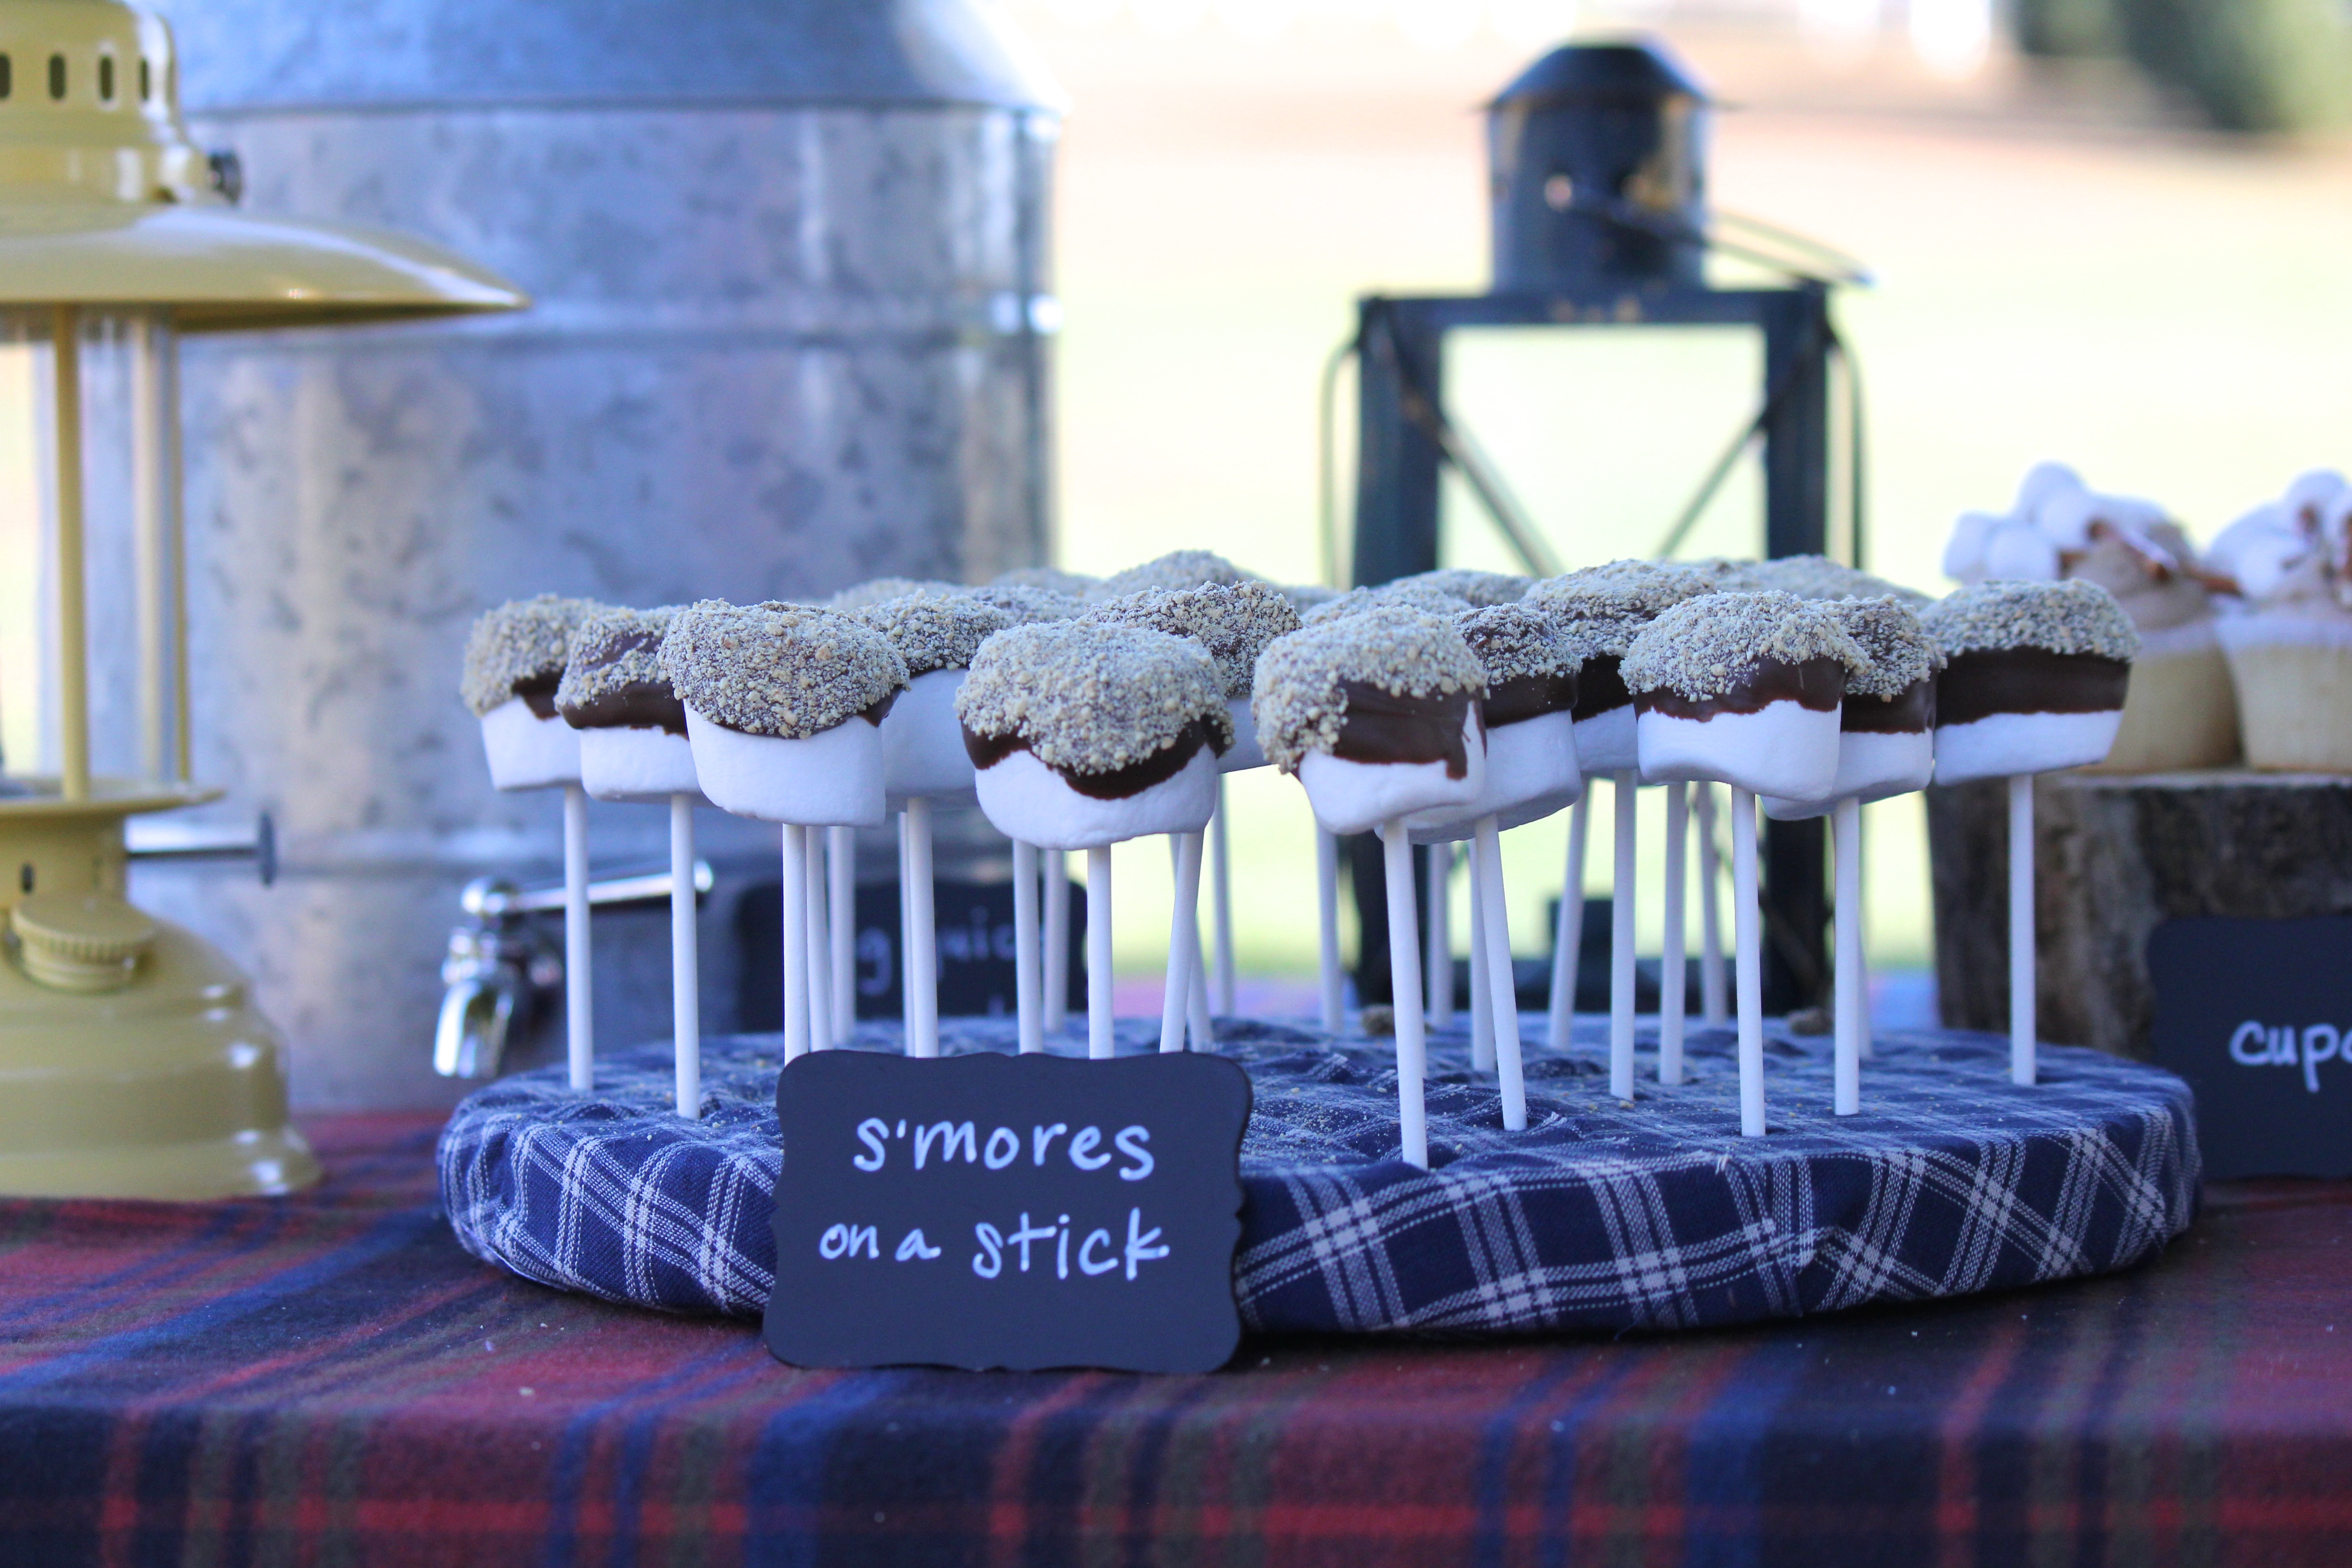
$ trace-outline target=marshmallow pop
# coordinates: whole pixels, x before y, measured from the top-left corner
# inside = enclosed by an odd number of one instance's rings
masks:
[[[1416,814],[1409,825],[1414,841],[1471,840],[1473,1067],[1498,1071],[1505,1128],[1517,1131],[1526,1126],[1524,1079],[1499,842],[1499,830],[1549,816],[1581,795],[1581,782],[1572,729],[1579,654],[1551,619],[1517,603],[1466,611],[1454,623],[1486,673],[1486,785],[1469,807]]]
[[[1414,907],[1408,820],[1416,813],[1471,808],[1486,788],[1486,740],[1480,705],[1487,694],[1484,667],[1451,621],[1400,605],[1325,619],[1276,641],[1258,661],[1253,708],[1261,742],[1277,767],[1300,778],[1318,823],[1334,835],[1378,828],[1383,840],[1403,1159],[1426,1170],[1429,1148],[1423,1094],[1427,1058],[1424,1020],[1412,1001],[1421,991],[1421,961],[1411,913]]]
[[[1706,779],[1732,786],[1738,1067],[1742,1134],[1761,1137],[1765,1129],[1759,912],[1757,897],[1756,794],[1769,794],[1806,802],[1825,799],[1837,780],[1842,699],[1850,675],[1868,668],[1867,656],[1834,616],[1820,605],[1769,592],[1712,595],[1671,609],[1644,629],[1620,667],[1625,684],[1636,694],[1638,742],[1643,776],[1654,781]]]
[[[1214,924],[1213,988],[1196,963],[1185,977],[1194,1047],[1203,1049],[1212,1043],[1210,990],[1215,990],[1216,1009],[1230,1016],[1235,1006],[1223,773],[1266,765],[1249,708],[1255,659],[1275,639],[1298,628],[1299,616],[1286,594],[1269,584],[1244,582],[1178,589],[1150,589],[1097,604],[1087,619],[1143,626],[1194,640],[1217,666],[1234,730],[1234,742],[1220,758],[1217,810],[1209,826]],[[1178,910],[1191,929],[1190,951],[1199,951],[1197,898],[1181,884],[1187,853],[1199,859],[1202,847],[1171,844],[1179,871]]]
[[[563,790],[563,835],[567,1057],[570,1087],[581,1093],[593,1089],[593,1032],[585,798],[581,783],[580,736],[557,713],[554,696],[563,673],[572,634],[583,620],[608,608],[593,601],[543,595],[499,606],[476,621],[466,649],[462,695],[479,720],[493,785],[505,792],[559,786]]]
[[[1451,1026],[1454,1001],[1450,890],[1454,856],[1451,843],[1427,843],[1424,847],[1426,870],[1423,969],[1427,1026],[1443,1029]],[[1446,569],[1352,590],[1330,599],[1304,613],[1303,623],[1310,625],[1373,609],[1406,607],[1449,619],[1477,606],[1443,584],[1463,584],[1468,579],[1496,578],[1496,574]],[[1334,870],[1330,901],[1335,912],[1328,946],[1336,964],[1337,944],[1336,842],[1330,858]],[[1496,579],[1516,585],[1517,579]],[[1318,853],[1318,870],[1325,858]]]
[[[1574,717],[1578,759],[1585,776],[1606,773],[1612,780],[1615,847],[1612,900],[1610,1062],[1612,1096],[1624,1101],[1633,1095],[1633,1038],[1636,996],[1635,972],[1636,789],[1641,774],[1633,698],[1621,674],[1621,664],[1642,629],[1669,608],[1717,591],[1709,574],[1691,567],[1626,559],[1538,583],[1521,602],[1565,625],[1581,658]],[[1570,848],[1555,945],[1549,1037],[1558,1049],[1570,1038],[1577,969],[1581,948],[1586,804],[1579,799],[1570,820]]]
[[[587,618],[574,632],[555,700],[560,714],[579,734],[582,784],[596,799],[669,805],[674,1048],[678,1115],[693,1120],[699,1115],[698,965],[694,877],[693,806],[702,797],[684,713],[661,660],[661,647],[677,609],[668,607],[644,611],[612,610]]]
[[[679,613],[664,644],[664,664],[682,701],[703,792],[715,804],[735,815],[781,825],[784,1043],[786,1060],[833,1042],[826,910],[821,877],[823,828],[877,825],[883,815],[882,721],[908,683],[903,661],[885,639],[847,616],[816,607],[775,604],[740,607],[713,600]]]
[[[1214,552],[1182,549],[1118,574],[1088,588],[1086,597],[1097,605],[1118,603],[1147,592],[1179,592],[1205,587],[1258,584],[1278,595],[1282,593]],[[1201,994],[1191,1001],[1193,1031],[1205,1039],[1210,1028],[1210,989],[1214,986],[1217,1009],[1229,1015],[1235,1011],[1229,864],[1223,780],[1218,786],[1218,809],[1209,826],[1213,934],[1212,971],[1195,978]],[[1223,759],[1225,772],[1264,764],[1253,741],[1243,743],[1246,691],[1235,707],[1237,750]],[[1168,626],[1172,635],[1191,635],[1179,627]]]
[[[928,1058],[939,1053],[936,934],[933,893],[931,809],[934,802],[962,805],[973,796],[974,774],[953,705],[972,658],[984,638],[1013,624],[1008,612],[971,594],[924,592],[875,603],[853,613],[894,646],[906,663],[910,684],[881,721],[883,780],[890,803],[900,809],[901,872],[906,952],[901,973],[908,1053]]]
[[[1087,621],[1064,621],[1017,626],[992,636],[979,648],[956,702],[982,810],[995,828],[1015,841],[1057,850],[1087,850],[1088,1055],[1105,1058],[1113,1054],[1110,846],[1136,836],[1201,832],[1214,809],[1218,756],[1233,743],[1230,718],[1214,663],[1197,643],[1145,628]],[[1162,1022],[1162,1048],[1175,1047],[1187,992],[1178,990],[1187,930],[1180,910],[1171,939],[1171,974]]]
[[[1912,607],[1900,598],[1886,596],[1822,601],[1866,654],[1868,666],[1849,675],[1842,702],[1838,771],[1829,802],[1801,802],[1775,796],[1763,801],[1766,816],[1781,821],[1832,815],[1835,876],[1834,922],[1834,1112],[1849,1116],[1859,1110],[1860,1064],[1866,1044],[1865,1011],[1867,971],[1863,952],[1864,900],[1861,864],[1860,806],[1926,787],[1936,773],[1933,742],[1936,679],[1945,658]]]
[[[1047,1035],[1059,1035],[1066,1026],[1069,890],[1065,853],[1013,840],[1012,847],[1013,868],[1016,999],[1019,1048],[1025,1053],[1042,1052]],[[1096,580],[1048,567],[1017,569],[970,593],[1005,613],[1013,626],[1075,618],[1086,609],[1079,595]],[[1044,874],[1042,931],[1039,894],[1041,861]]]
[[[2079,579],[2060,582],[1990,582],[1961,589],[1928,609],[1922,619],[1948,661],[1937,682],[1934,736],[1937,776],[1944,784],[2000,777],[2009,779],[2011,1078],[2021,1086],[2035,1081],[2033,841],[2032,774],[2102,761],[2118,733],[2138,638],[2125,613],[2106,590]]]

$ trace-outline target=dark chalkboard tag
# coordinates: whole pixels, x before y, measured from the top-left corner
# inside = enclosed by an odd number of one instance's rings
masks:
[[[2200,917],[2168,921],[2151,933],[2147,955],[2157,1000],[2151,1039],[2157,1062],[2185,1079],[2195,1090],[2200,1139],[2207,1178],[2284,1174],[2352,1176],[2352,917],[2271,920]]]
[[[776,1098],[784,1151],[775,1202],[776,1279],[765,1320],[766,1344],[781,1361],[813,1368],[931,1364],[975,1369],[1082,1367],[1172,1373],[1213,1371],[1230,1358],[1241,1334],[1231,1267],[1240,1231],[1239,1148],[1253,1101],[1249,1077],[1232,1059],[1181,1052],[1102,1061],[990,1053],[927,1059],[848,1049],[804,1054],[781,1072]]]

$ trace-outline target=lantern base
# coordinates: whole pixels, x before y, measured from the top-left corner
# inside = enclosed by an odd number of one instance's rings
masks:
[[[275,1028],[251,1005],[248,981],[221,952],[186,929],[162,921],[118,988],[92,993],[40,984],[25,969],[22,945],[11,933],[0,936],[0,1195],[195,1200],[287,1193],[316,1182],[320,1167],[287,1120],[286,1049]],[[198,801],[214,793],[186,786],[95,780],[91,801],[62,802],[47,781],[0,780],[0,911],[37,890],[124,894],[123,817]]]
[[[219,952],[184,929],[159,921],[158,936],[122,990],[86,995],[44,988],[25,974],[14,942],[0,967],[0,1194],[191,1200],[286,1193],[316,1182],[320,1168],[301,1138],[288,1125],[284,1045],[273,1027],[249,1004],[247,981]]]

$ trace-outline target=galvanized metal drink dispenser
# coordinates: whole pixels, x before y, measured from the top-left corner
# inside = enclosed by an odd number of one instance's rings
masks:
[[[177,356],[180,335],[513,310],[525,301],[508,283],[439,247],[380,230],[238,214],[222,198],[214,167],[180,122],[173,38],[163,22],[116,0],[0,0],[0,723],[9,772],[0,778],[0,911],[6,915],[5,960],[0,963],[0,1193],[189,1198],[285,1191],[316,1178],[319,1167],[287,1122],[286,1051],[236,964],[192,929],[149,915],[127,898],[125,821],[198,805],[220,795],[190,778],[191,674],[183,594]]]
[[[1569,45],[1542,57],[1488,105],[1494,265],[1492,291],[1473,297],[1366,297],[1360,301],[1360,437],[1351,578],[1359,584],[1381,583],[1438,565],[1440,471],[1454,464],[1532,572],[1559,569],[1482,457],[1444,410],[1444,345],[1448,331],[1476,327],[1622,328],[1698,324],[1754,327],[1763,337],[1764,391],[1757,417],[1731,455],[1760,439],[1764,471],[1766,555],[1823,552],[1829,540],[1832,363],[1839,348],[1828,309],[1832,283],[1855,279],[1845,262],[1786,233],[1711,210],[1706,186],[1709,99],[1690,73],[1656,43]],[[1771,824],[1767,847],[1767,921],[1776,931],[1767,964],[1767,1007],[1802,1005],[1825,974],[1822,828],[1818,821]],[[1704,268],[1710,248],[1745,255],[1792,274],[1787,287],[1711,288]],[[1358,900],[1373,933],[1386,930],[1375,859],[1359,853]],[[1625,542],[1612,536],[1596,560],[1627,553]],[[1723,233],[1727,223],[1748,230],[1736,240]]]
[[[1057,309],[1047,281],[1047,191],[1060,98],[993,5],[955,0],[167,0],[202,67],[188,82],[200,129],[242,162],[248,209],[318,211],[431,233],[520,280],[536,307],[520,318],[320,340],[298,333],[205,348],[188,360],[193,638],[211,679],[196,694],[198,763],[229,789],[224,819],[273,814],[283,872],[271,889],[215,867],[142,870],[154,899],[252,963],[264,1002],[289,1025],[304,1101],[369,1105],[446,1100],[463,1087],[434,1077],[430,1050],[462,889],[475,878],[551,879],[561,867],[558,802],[492,792],[472,717],[454,697],[465,628],[485,607],[546,590],[630,605],[814,596],[883,573],[980,580],[1047,552],[1048,348]],[[594,1009],[600,1040],[614,1048],[669,1035],[667,924],[654,905],[598,911]],[[736,923],[746,888],[776,879],[773,833],[705,812],[698,842],[715,872],[700,930],[705,1027],[739,1024]],[[659,814],[594,805],[589,831],[600,879],[667,865]],[[461,963],[499,985],[528,980],[530,963]],[[960,874],[957,844],[942,842],[942,875]]]

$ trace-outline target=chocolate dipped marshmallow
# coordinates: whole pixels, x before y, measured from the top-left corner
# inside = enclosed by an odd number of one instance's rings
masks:
[[[663,645],[663,664],[682,708],[701,792],[714,804],[736,816],[799,826],[873,826],[884,819],[882,724],[907,683],[906,664],[888,641],[851,616],[814,607],[775,605],[740,606],[711,600],[677,613]]]
[[[1948,661],[1936,687],[1936,776],[1944,783],[2035,773],[2100,762],[2117,736],[2139,638],[2129,619],[2108,591],[2081,578],[2060,581],[2000,581],[1964,587],[1929,608],[1922,619]]]
[[[982,643],[1014,622],[1007,611],[973,595],[916,593],[868,605],[851,613],[851,617],[888,642],[903,661],[908,682],[879,721],[885,790],[893,805],[915,798],[968,800],[974,790],[973,768],[955,710],[955,697]]]
[[[979,649],[955,703],[983,811],[997,829],[1017,841],[1064,850],[1101,847],[1145,835],[1204,828],[1214,805],[1218,756],[1233,742],[1230,718],[1214,663],[1197,644],[1160,632],[1087,620],[1028,625],[996,634]]]
[[[1276,639],[1300,628],[1300,616],[1284,592],[1269,584],[1249,582],[1206,584],[1191,589],[1152,589],[1098,603],[1088,610],[1087,620],[1140,626],[1188,638],[1199,644],[1216,664],[1234,729],[1234,743],[1220,759],[1222,772],[1237,772],[1265,765],[1267,759],[1259,743],[1250,709],[1257,658]]]
[[[1580,655],[1575,719],[1579,762],[1586,773],[1632,771],[1639,766],[1633,696],[1620,674],[1620,665],[1642,630],[1659,616],[1679,605],[1718,591],[1703,573],[1672,563],[1623,560],[1537,583],[1521,602],[1567,626]]]
[[[575,632],[555,703],[565,722],[580,732],[582,782],[590,796],[613,801],[659,802],[700,790],[683,707],[674,691],[661,658],[662,644],[677,609],[673,606],[645,610],[613,609],[590,617]]]
[[[1797,820],[1823,815],[1832,801],[1852,800],[1863,805],[1925,788],[1937,773],[1934,737],[1937,679],[1946,658],[1918,615],[1906,602],[1891,597],[1820,601],[1825,612],[1835,617],[1868,658],[1866,667],[1849,673],[1841,706],[1837,773],[1826,798],[1812,802],[1769,795],[1764,802],[1767,816],[1779,820]]]
[[[555,696],[565,669],[571,637],[583,622],[609,608],[593,601],[544,595],[499,605],[476,619],[465,649],[461,695],[478,721],[493,786],[501,790],[532,789],[579,782],[581,766],[579,735],[558,713]]]
[[[1485,672],[1485,784],[1478,797],[1469,805],[1416,813],[1408,822],[1416,844],[1468,839],[1478,818],[1496,816],[1498,831],[1540,820],[1579,799],[1583,786],[1574,736],[1573,711],[1578,692],[1578,658],[1572,642],[1551,618],[1516,603],[1467,611],[1456,616],[1454,625]]]
[[[1712,595],[1670,609],[1644,628],[1622,663],[1621,675],[1636,700],[1640,765],[1645,781],[1697,780],[1723,782],[1750,792],[1807,802],[1828,798],[1838,771],[1841,708],[1847,680],[1868,667],[1868,658],[1830,610],[1782,592]]]
[[[1276,640],[1261,658],[1255,674],[1254,709],[1260,742],[1277,767],[1300,778],[1318,822],[1334,834],[1358,833],[1417,812],[1470,807],[1485,788],[1485,736],[1480,704],[1486,693],[1484,669],[1451,621],[1402,607],[1384,607],[1325,620]]]

